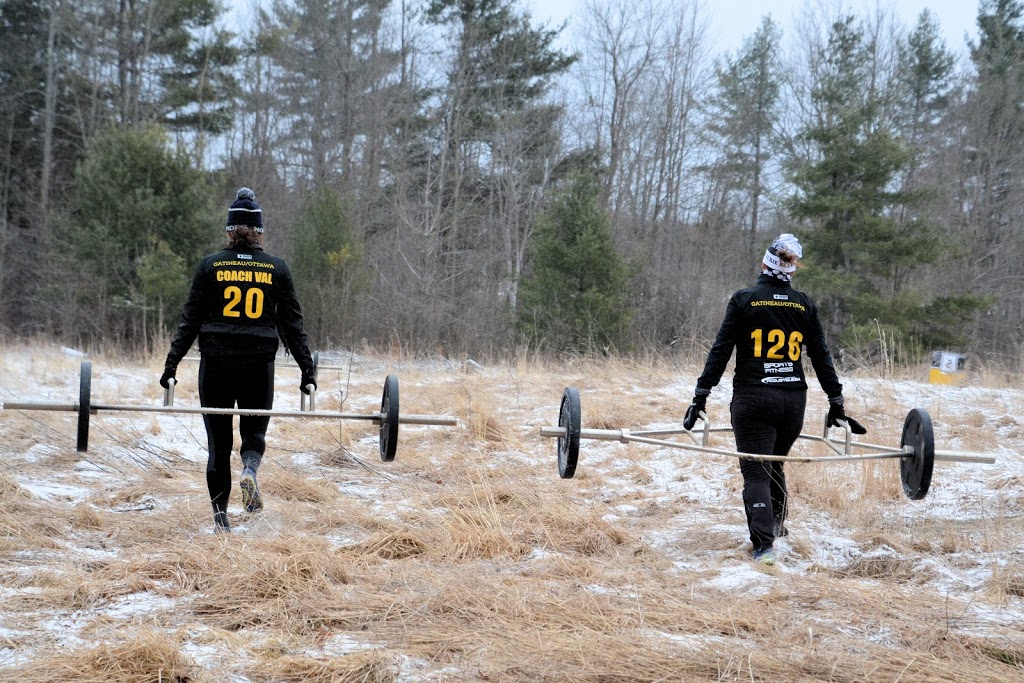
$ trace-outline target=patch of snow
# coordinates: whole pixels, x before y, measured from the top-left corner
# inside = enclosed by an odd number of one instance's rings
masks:
[[[83,476],[90,477],[104,477],[108,475],[108,471],[94,463],[86,460],[82,460],[75,463],[73,467],[73,471]]]
[[[127,620],[145,617],[158,611],[174,611],[178,605],[178,601],[168,597],[144,592],[125,596],[104,607],[101,613],[110,618]]]
[[[291,455],[291,464],[297,467],[307,467],[319,465],[320,460],[319,456],[308,452],[303,452],[301,453],[296,453]]]
[[[19,476],[16,480],[19,485],[35,497],[45,500],[52,501],[77,502],[84,500],[91,495],[91,491],[84,487],[65,484],[53,481],[37,480],[29,480]]]
[[[362,641],[345,634],[334,634],[325,640],[319,652],[309,651],[308,655],[316,657],[322,656],[333,657],[343,656],[355,652],[379,649],[381,646],[377,643],[370,643]]]
[[[699,585],[729,592],[740,590],[751,595],[765,595],[771,590],[773,581],[766,580],[767,574],[758,568],[749,557],[745,556],[732,565],[726,563],[714,578],[701,581]]]
[[[29,463],[36,463],[51,457],[62,450],[51,444],[35,444],[27,450],[21,453],[15,453],[14,456],[21,461]]]

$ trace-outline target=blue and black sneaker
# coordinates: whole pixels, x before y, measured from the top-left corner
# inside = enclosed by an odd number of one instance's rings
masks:
[[[775,559],[773,549],[769,547],[754,552],[753,557],[755,562],[765,566],[775,566]]]
[[[255,471],[248,467],[244,467],[240,479],[240,486],[242,493],[242,503],[244,508],[247,513],[254,513],[263,509],[263,503],[256,479],[256,475]]]

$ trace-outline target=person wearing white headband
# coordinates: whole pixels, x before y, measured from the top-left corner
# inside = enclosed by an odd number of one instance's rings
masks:
[[[774,277],[787,282],[791,282],[793,274],[796,270],[796,264],[798,259],[802,258],[802,247],[795,236],[787,232],[775,239],[765,252],[763,259],[763,269]]]
[[[867,433],[863,426],[845,414],[842,390],[814,302],[808,295],[792,288],[792,280],[804,251],[797,237],[786,232],[771,242],[762,259],[760,275],[753,286],[734,293],[694,391],[694,397],[684,417],[683,428],[691,430],[702,412],[706,414],[706,399],[720,380],[735,349],[736,357],[730,415],[738,453],[786,456],[803,428],[807,386],[802,362],[805,348],[819,382],[829,401],[828,426],[839,426],[844,420],[855,434]],[[742,458],[739,464],[744,481],[743,502],[755,561],[768,565],[775,564],[773,543],[777,537],[789,535],[785,526],[788,504],[783,462]]]

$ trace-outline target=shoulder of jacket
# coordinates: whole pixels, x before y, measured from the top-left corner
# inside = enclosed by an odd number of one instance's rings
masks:
[[[752,288],[746,288],[737,290],[731,295],[730,300],[732,302],[739,302],[752,295]]]
[[[802,291],[793,289],[792,292],[798,297],[805,303],[812,306],[814,305],[814,301],[810,295]]]
[[[215,253],[209,254],[203,257],[200,262],[200,268],[207,268],[212,267],[212,264],[224,257],[224,252],[220,251]]]
[[[751,296],[755,295],[765,290],[770,288],[768,284],[757,282],[735,292],[734,297]]]

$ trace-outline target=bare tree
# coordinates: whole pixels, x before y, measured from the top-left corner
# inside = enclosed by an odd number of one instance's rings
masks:
[[[638,113],[642,82],[651,75],[658,57],[658,32],[660,11],[654,0],[587,0],[583,10],[581,32],[583,38],[582,55],[577,72],[584,106],[582,112],[587,130],[585,142],[596,150],[598,157],[605,161],[607,167],[603,188],[613,207],[617,206],[616,190],[620,185],[619,176],[629,140],[629,123]]]
[[[702,133],[705,120],[701,105],[710,95],[712,59],[706,37],[708,22],[705,6],[698,1],[667,5],[630,0],[587,4],[583,30],[584,56],[576,73],[585,105],[579,108],[583,141],[591,145],[606,168],[604,183],[619,244],[631,254],[638,269],[634,283],[637,334],[646,340],[655,336],[663,341],[676,333],[678,322],[700,302],[692,298],[693,282],[681,283],[678,273],[708,266],[699,262],[706,255],[692,243],[698,226],[728,229],[726,222],[708,221],[706,211],[715,209],[717,196],[701,168],[708,166],[710,150]],[[708,247],[721,247],[728,240],[714,233]]]

